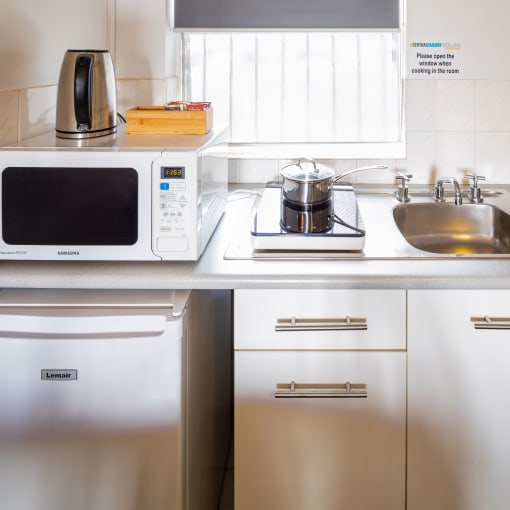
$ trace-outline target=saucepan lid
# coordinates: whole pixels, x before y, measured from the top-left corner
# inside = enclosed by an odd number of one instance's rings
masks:
[[[299,182],[313,182],[330,179],[335,176],[335,171],[327,166],[318,164],[315,160],[304,158],[300,158],[296,164],[288,165],[282,168],[280,174],[283,178]]]

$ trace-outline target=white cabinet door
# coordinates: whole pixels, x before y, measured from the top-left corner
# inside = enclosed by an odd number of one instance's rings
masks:
[[[406,351],[355,352],[309,351],[235,351],[235,510],[403,510],[405,505],[405,451]],[[345,382],[351,382],[351,392],[360,391],[355,397],[349,395]],[[277,390],[285,394],[274,397]],[[322,396],[309,396],[316,391]],[[336,391],[338,396],[327,394]]]
[[[510,440],[510,329],[475,329],[473,318],[478,317],[480,324],[491,327],[506,323],[497,319],[510,318],[510,292],[506,291],[408,291],[409,329],[408,352],[408,510],[507,510],[510,506]],[[483,320],[485,316],[493,318],[491,324]]]

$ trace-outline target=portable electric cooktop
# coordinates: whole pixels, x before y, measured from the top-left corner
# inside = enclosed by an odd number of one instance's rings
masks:
[[[281,184],[277,183],[268,183],[265,187],[256,212],[251,230],[252,245],[255,250],[272,250],[285,251],[290,250],[309,251],[361,251],[365,243],[365,230],[352,185],[348,183],[334,185],[331,224],[331,228],[323,232],[306,233],[302,232],[296,232],[294,228],[285,228],[289,214],[292,218],[291,223],[300,223],[299,214],[306,216],[311,213],[304,208],[301,212],[293,210],[287,212],[285,202],[282,198]]]

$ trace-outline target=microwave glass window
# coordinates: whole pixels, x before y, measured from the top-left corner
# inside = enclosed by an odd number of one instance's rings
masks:
[[[4,242],[8,244],[25,245],[131,245],[138,240],[138,173],[131,168],[7,167],[2,174],[2,228]]]

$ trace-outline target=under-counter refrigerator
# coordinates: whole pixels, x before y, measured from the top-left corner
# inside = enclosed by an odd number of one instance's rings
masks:
[[[215,510],[219,498],[231,433],[231,386],[230,297],[228,293],[217,291],[160,291],[14,290],[0,290],[0,508],[24,510]]]

